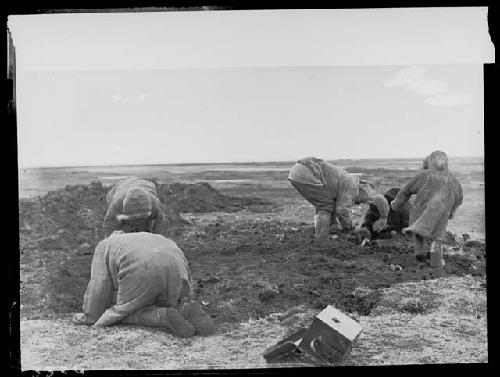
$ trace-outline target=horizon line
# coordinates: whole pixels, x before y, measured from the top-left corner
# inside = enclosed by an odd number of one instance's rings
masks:
[[[80,165],[56,165],[34,166],[24,166],[22,167],[18,166],[18,170],[31,169],[67,168],[82,168],[89,167],[87,168],[102,167],[126,167],[149,166],[163,166],[168,165],[172,166],[195,165],[228,165],[235,164],[233,165],[244,164],[261,164],[282,163],[293,162],[297,160],[286,159],[284,160],[251,161],[213,162],[177,162],[155,163],[126,163],[90,165],[86,164]],[[323,159],[326,161],[349,161],[382,160],[405,160],[424,159],[422,155],[417,157],[373,158],[333,158]],[[449,159],[466,158],[484,158],[484,156],[478,155],[474,156],[448,156]]]

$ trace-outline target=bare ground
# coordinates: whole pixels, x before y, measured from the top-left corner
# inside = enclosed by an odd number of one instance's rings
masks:
[[[272,314],[263,318],[249,320],[210,337],[202,338],[180,339],[160,330],[142,327],[122,326],[100,329],[74,325],[67,319],[26,320],[21,322],[22,370],[78,370],[101,369],[150,369],[263,368],[268,367],[261,355],[265,349],[294,329],[309,324],[312,317],[320,311],[298,307],[291,311]],[[486,325],[486,290],[484,279],[467,276],[446,278],[415,283],[404,283],[385,289],[378,307],[368,316],[354,316],[364,328],[362,335],[345,361],[344,365],[390,365],[444,363],[483,363],[488,361]]]
[[[174,211],[167,211],[168,235],[184,250],[191,267],[196,296],[207,303],[206,309],[218,326],[218,334],[207,338],[178,339],[158,329],[124,326],[101,329],[73,325],[69,320],[71,313],[80,310],[84,290],[88,281],[93,249],[101,237],[98,230],[105,208],[101,198],[106,189],[98,185],[68,187],[40,198],[20,201],[21,271],[21,350],[23,370],[255,368],[268,368],[261,354],[282,337],[302,326],[308,326],[314,315],[328,304],[333,304],[358,320],[364,328],[363,334],[344,363],[349,365],[410,364],[487,362],[486,283],[486,251],[484,242],[463,240],[452,235],[445,254],[446,266],[443,271],[435,271],[415,261],[411,254],[411,239],[401,236],[392,241],[374,242],[363,249],[349,234],[322,243],[312,242],[312,208],[293,191],[276,181],[265,184],[246,184],[224,191],[234,197],[229,198],[203,185],[198,187],[201,191],[177,186],[173,191],[165,191],[176,204],[181,216]],[[484,222],[477,224],[477,216],[456,216],[466,221],[450,224],[452,229],[484,229]],[[381,191],[395,179],[384,172],[379,181]],[[359,221],[367,207],[355,206],[352,215]],[[481,206],[480,196],[466,189],[466,196],[473,197],[475,206]],[[195,195],[197,202],[189,201],[189,195]],[[244,192],[244,198],[239,199],[233,196]]]

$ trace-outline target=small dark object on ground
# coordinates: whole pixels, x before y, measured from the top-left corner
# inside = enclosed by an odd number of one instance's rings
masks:
[[[271,364],[278,363],[285,363],[315,365],[315,360],[299,348],[296,344],[297,341],[300,341],[307,330],[307,328],[303,327],[297,331],[288,336],[269,348],[264,352],[263,356],[267,363]]]
[[[315,317],[309,328],[301,328],[296,332],[288,336],[267,350],[263,355],[268,363],[299,363],[312,364],[318,366],[324,366],[338,364],[342,362],[345,357],[351,350],[352,346],[357,340],[363,328],[355,321],[330,305]]]
[[[425,262],[429,260],[430,260],[430,252],[426,252],[425,254],[417,254],[415,257],[417,261],[421,262]]]
[[[277,292],[273,290],[265,290],[261,292],[260,292],[258,297],[261,302],[266,302],[271,300],[277,296]]]

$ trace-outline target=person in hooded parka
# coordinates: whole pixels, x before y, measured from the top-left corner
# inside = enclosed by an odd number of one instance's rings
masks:
[[[315,236],[321,238],[327,236],[340,223],[342,229],[348,231],[354,229],[350,214],[349,207],[355,204],[368,202],[375,193],[373,186],[368,182],[360,180],[358,176],[349,173],[342,168],[315,157],[308,157],[300,160],[290,169],[288,179],[292,186],[308,201],[315,206],[316,211],[315,218]]]
[[[209,335],[214,332],[212,320],[202,309],[200,303],[192,299],[192,281],[188,263],[182,251],[175,242],[161,235],[144,232],[126,233],[122,231],[116,231],[96,246],[91,266],[91,276],[83,300],[83,312],[72,316],[75,324],[92,324],[96,327],[110,326],[117,324],[131,324],[157,327],[181,337],[189,337],[196,334]]]
[[[157,234],[162,234],[164,230],[163,210],[158,195],[155,182],[145,179],[134,177],[130,177],[119,181],[109,190],[106,197],[108,209],[104,219],[103,227],[106,236],[117,230],[122,230],[125,232],[150,231]]]
[[[409,227],[405,228],[404,233],[414,234],[415,250],[416,259],[423,261],[429,258],[433,267],[440,267],[444,265],[442,257],[442,248],[445,237],[448,220],[453,218],[456,210],[463,203],[463,193],[461,184],[457,179],[448,169],[448,160],[446,154],[441,151],[435,151],[428,156],[428,168],[417,173],[408,184],[403,187],[391,204],[391,208],[395,211],[400,210],[413,194],[409,216]],[[424,245],[430,243],[430,252],[425,250]]]

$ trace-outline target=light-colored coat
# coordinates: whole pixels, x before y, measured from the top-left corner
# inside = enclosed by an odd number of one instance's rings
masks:
[[[431,165],[430,169],[424,170],[418,173],[411,180],[398,194],[396,198],[391,204],[392,208],[397,211],[407,202],[412,195],[417,194],[412,200],[409,217],[409,227],[405,229],[410,232],[430,239],[441,240],[444,238],[449,218],[452,218],[457,208],[462,204],[463,198],[462,186],[453,174],[448,171],[447,167],[443,170],[436,170]]]
[[[93,258],[91,268],[91,278],[84,296],[83,311],[90,322],[96,322],[96,326],[108,326],[117,322],[134,312],[148,305],[154,305],[177,308],[180,297],[190,297],[192,293],[191,276],[187,261],[183,253],[173,241],[160,235],[147,232],[129,233],[118,231],[102,241],[97,245]]]
[[[350,174],[345,170],[318,158],[309,157],[299,160],[291,169],[288,179],[306,184],[317,185],[321,183],[326,190],[328,195],[335,204],[334,209],[334,214],[338,218],[342,225],[351,223],[349,207],[353,205],[355,200],[359,193],[359,181],[357,177]],[[312,178],[308,180],[308,176],[304,174],[304,170],[309,171]]]

